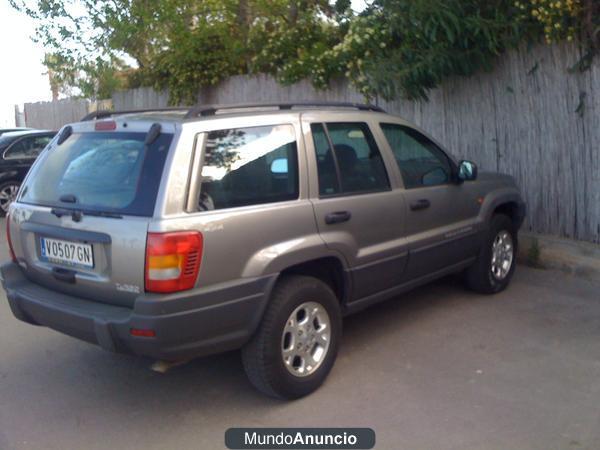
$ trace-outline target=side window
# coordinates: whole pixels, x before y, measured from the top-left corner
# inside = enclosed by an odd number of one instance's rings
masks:
[[[324,125],[316,123],[311,125],[316,154],[319,183],[319,194],[323,196],[343,193],[345,194],[382,191],[390,189],[390,185],[382,158],[367,124],[363,123],[328,123]]]
[[[219,130],[208,133],[201,176],[201,186],[199,204],[199,210],[219,209],[298,199],[298,164],[296,140],[292,125],[277,125]]]
[[[31,150],[31,156],[32,158],[36,158],[52,139],[52,137],[50,136],[40,136],[35,138],[34,143]]]
[[[11,146],[6,152],[3,159],[35,159],[50,141],[52,137],[40,136],[35,137],[30,137],[22,138]]]
[[[29,137],[30,138],[23,138],[12,144],[9,148],[4,155],[4,159],[8,160],[17,159],[24,159],[28,158],[27,154],[31,151],[29,150],[33,145],[33,138]]]
[[[401,171],[406,189],[450,183],[451,175],[451,167],[448,157],[428,138],[412,128],[400,125],[382,123],[381,127],[386,137]]]

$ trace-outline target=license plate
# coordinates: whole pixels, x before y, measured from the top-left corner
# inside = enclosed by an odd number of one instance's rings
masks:
[[[93,269],[94,265],[92,245],[48,238],[41,238],[40,243],[41,255],[43,259],[53,262],[61,263],[73,266],[81,266]]]

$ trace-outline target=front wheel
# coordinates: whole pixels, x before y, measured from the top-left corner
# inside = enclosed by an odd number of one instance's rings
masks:
[[[504,290],[508,285],[514,273],[516,263],[517,241],[517,233],[510,218],[502,214],[497,214],[492,217],[490,228],[476,261],[471,267],[466,270],[465,277],[467,286],[474,291],[486,294],[492,294]]]
[[[20,185],[19,181],[10,181],[0,184],[0,216],[6,216],[9,210],[10,204],[15,201],[17,196]]]
[[[288,276],[279,281],[276,286],[260,326],[252,340],[241,350],[245,370],[252,384],[260,391],[270,396],[288,399],[300,398],[316,390],[325,380],[335,361],[341,334],[342,323],[339,302],[329,286],[316,278],[304,276]]]

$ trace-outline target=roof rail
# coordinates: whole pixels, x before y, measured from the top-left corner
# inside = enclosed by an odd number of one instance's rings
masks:
[[[276,108],[280,110],[289,110],[300,107],[322,107],[351,108],[364,111],[385,112],[381,107],[375,105],[345,102],[338,102],[300,101],[298,102],[278,102],[256,103],[249,103],[218,105],[219,104],[198,105],[191,108],[187,107],[151,108],[147,109],[125,110],[120,111],[100,110],[91,112],[83,117],[80,121],[88,121],[110,117],[114,115],[154,112],[187,111],[184,117],[186,119],[198,117],[215,115],[217,111],[237,109],[254,108]]]
[[[110,117],[114,115],[139,113],[154,112],[184,111],[188,111],[190,107],[170,107],[168,108],[151,108],[147,109],[127,110],[117,111],[103,110],[99,110],[91,112],[86,115],[80,120],[81,122],[105,118]]]
[[[217,111],[232,109],[257,108],[277,108],[280,110],[290,110],[295,107],[327,107],[352,108],[365,111],[382,112],[386,112],[377,105],[345,102],[340,102],[300,101],[298,102],[278,102],[256,103],[229,104],[225,105],[198,105],[190,109],[185,116],[186,119],[202,116],[208,116],[215,115]]]

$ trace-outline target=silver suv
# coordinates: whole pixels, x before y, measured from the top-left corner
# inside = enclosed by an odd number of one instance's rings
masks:
[[[1,267],[2,280],[13,314],[22,321],[47,327],[96,344],[110,351],[133,353],[171,362],[241,348],[244,365],[251,382],[265,394],[285,398],[298,398],[317,389],[332,368],[341,341],[342,317],[444,275],[462,272],[469,288],[488,294],[504,290],[514,273],[518,230],[525,216],[525,206],[513,179],[506,175],[478,172],[474,162],[456,162],[438,143],[410,124],[371,105],[316,103],[231,106],[115,113],[98,112],[63,128],[35,162],[10,210],[7,226],[12,261]]]

